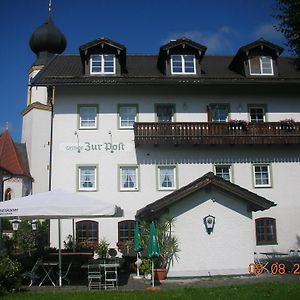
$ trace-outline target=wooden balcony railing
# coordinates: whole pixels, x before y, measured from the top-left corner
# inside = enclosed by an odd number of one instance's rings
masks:
[[[170,122],[163,123],[147,122],[135,123],[134,127],[135,141],[136,146],[141,145],[161,145],[159,144],[180,145],[188,144],[197,145],[213,145],[268,144],[300,144],[300,123],[298,122],[291,126],[285,126],[279,122],[251,123],[240,125],[234,125],[230,123],[202,122],[178,122],[174,123]]]

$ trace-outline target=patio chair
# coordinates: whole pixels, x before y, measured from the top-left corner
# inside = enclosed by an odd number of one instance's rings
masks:
[[[257,264],[261,264],[263,269],[262,271],[267,273],[271,273],[270,272],[267,267],[269,263],[270,262],[266,259],[262,259],[260,258],[258,253],[256,252],[254,252],[254,263]]]
[[[40,266],[42,262],[42,258],[38,258],[36,262],[31,270],[23,274],[23,276],[29,278],[30,280],[29,288],[30,287],[33,285],[34,281],[35,282],[41,277],[40,274],[37,273],[37,271]]]
[[[70,282],[70,279],[67,277],[69,272],[72,265],[72,261],[70,261],[66,269],[66,270],[63,271],[62,269],[62,282],[65,281],[66,281],[69,286]],[[59,277],[59,273],[60,272],[56,272],[57,276]],[[57,283],[59,280],[59,278],[58,278]]]
[[[114,288],[114,289],[118,289],[118,279],[117,264],[115,263],[107,263],[109,264],[104,264],[104,277],[105,275],[104,281],[105,279],[104,285],[105,289]]]
[[[96,289],[101,289],[102,285],[103,287],[102,281],[102,277],[100,264],[89,264],[88,267],[88,286],[89,290]]]

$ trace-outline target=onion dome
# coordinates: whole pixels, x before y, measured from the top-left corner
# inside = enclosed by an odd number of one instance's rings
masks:
[[[51,13],[50,15],[50,11],[46,22],[36,29],[32,34],[29,43],[31,49],[37,56],[37,60],[34,64],[43,64],[47,63],[50,58],[55,54],[61,54],[65,49],[67,44],[66,39],[64,35],[55,25],[52,20]]]

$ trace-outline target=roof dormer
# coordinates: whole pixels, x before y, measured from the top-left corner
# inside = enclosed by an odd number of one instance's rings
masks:
[[[284,49],[279,46],[265,40],[261,38],[258,40],[246,45],[241,47],[233,59],[229,67],[230,69],[247,77],[268,76],[278,76],[277,59],[283,51]]]
[[[201,66],[200,64],[203,57],[207,48],[206,47],[187,38],[184,37],[179,39],[170,41],[170,42],[160,47],[157,65],[160,71],[168,76],[199,76],[201,73]]]
[[[79,47],[80,54],[83,67],[83,71],[85,75],[98,76],[109,76],[120,75],[126,72],[126,47],[118,43],[106,38],[102,37],[85,44]]]

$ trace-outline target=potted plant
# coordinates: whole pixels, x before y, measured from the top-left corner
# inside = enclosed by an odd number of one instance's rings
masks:
[[[109,247],[109,242],[105,239],[101,239],[99,243],[96,245],[95,250],[94,250],[97,255],[101,258],[106,258],[107,256],[108,251]]]
[[[152,262],[151,259],[147,259],[147,257],[145,260],[144,258],[140,267],[141,270],[144,275],[145,278],[147,279],[151,279],[152,266]]]
[[[174,236],[173,232],[173,228],[175,223],[175,218],[166,218],[159,221],[156,226],[157,235],[160,247],[160,257],[154,260],[155,269],[154,272],[156,279],[160,280],[164,280],[170,267],[173,263],[174,259],[178,259],[179,246],[178,239]],[[149,224],[144,221],[141,225],[141,234],[142,240],[141,242],[143,246],[144,250],[144,255],[146,252],[147,245],[149,238]]]

